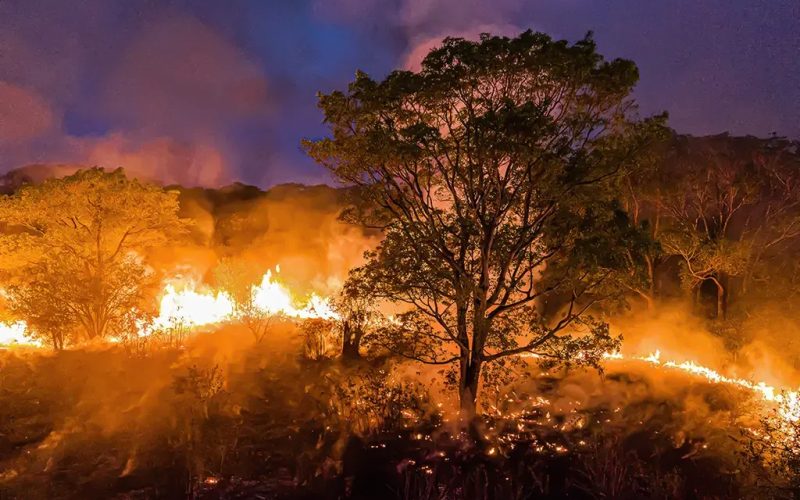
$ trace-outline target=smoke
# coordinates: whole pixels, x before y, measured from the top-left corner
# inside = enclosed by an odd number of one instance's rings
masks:
[[[41,134],[51,129],[55,119],[49,108],[39,96],[23,88],[6,83],[0,81],[0,142],[24,141]]]
[[[249,262],[265,271],[280,265],[280,279],[300,294],[313,292],[325,294],[334,293],[343,283],[350,269],[363,263],[363,253],[376,247],[381,237],[378,232],[366,232],[361,228],[342,223],[337,217],[344,207],[344,192],[324,185],[304,186],[291,184],[278,186],[266,192],[252,192],[253,198],[245,199],[244,187],[228,191],[229,201],[214,208],[216,221],[215,241],[223,246],[220,251]]]
[[[173,8],[145,7],[140,10],[88,0],[52,10],[49,2],[5,2],[0,11],[5,24],[0,36],[0,168],[7,170],[30,163],[95,165],[109,168],[124,167],[132,177],[169,184],[217,186],[239,176],[235,169],[241,159],[236,136],[231,133],[237,128],[262,123],[270,113],[265,72],[220,31],[204,23],[190,13]]]
[[[114,133],[98,141],[83,140],[79,148],[86,159],[86,164],[104,166],[110,169],[123,167],[130,178],[137,178],[143,182],[152,182],[164,185],[207,186],[219,186],[229,179],[228,166],[220,150],[212,146],[213,142],[181,142],[169,137],[152,138],[142,141],[120,134]]]

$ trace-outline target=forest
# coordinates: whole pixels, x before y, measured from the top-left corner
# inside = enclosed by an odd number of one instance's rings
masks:
[[[782,136],[692,136],[670,129],[667,112],[641,118],[632,95],[640,74],[633,61],[602,58],[591,36],[572,44],[529,31],[515,37],[448,38],[426,56],[419,71],[395,71],[378,80],[360,71],[346,89],[317,94],[328,136],[304,139],[300,147],[331,175],[331,185],[280,184],[267,190],[239,183],[214,189],[142,182],[120,165],[29,165],[2,175],[0,190],[0,499],[312,499],[488,500],[493,499],[792,499],[800,495],[800,395],[800,316],[800,142]]]

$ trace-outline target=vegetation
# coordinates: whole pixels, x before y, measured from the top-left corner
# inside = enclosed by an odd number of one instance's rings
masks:
[[[141,305],[150,285],[150,276],[143,261],[145,249],[167,244],[169,239],[184,230],[187,222],[177,217],[178,206],[177,193],[164,192],[161,188],[127,179],[121,168],[109,173],[100,168],[80,171],[62,179],[49,179],[40,185],[25,185],[12,195],[0,199],[0,219],[9,227],[0,241],[4,267],[14,284],[7,288],[11,312],[27,321],[34,331],[57,348],[63,348],[65,341],[72,337],[77,327],[87,339],[102,338],[117,330],[128,311]]]
[[[304,143],[309,154],[328,168],[340,183],[359,186],[367,204],[344,213],[347,220],[382,229],[386,237],[362,271],[382,299],[410,304],[420,329],[399,328],[395,333],[422,343],[426,356],[413,349],[408,354],[423,362],[435,364],[457,363],[461,407],[474,413],[484,364],[526,352],[572,361],[583,351],[583,361],[590,364],[616,345],[602,324],[582,317],[593,303],[613,295],[606,285],[629,264],[619,256],[637,252],[637,233],[613,200],[612,181],[637,164],[637,158],[660,133],[663,117],[637,122],[629,119],[635,104],[628,97],[639,76],[634,64],[626,60],[603,61],[590,37],[571,46],[530,31],[514,39],[484,36],[479,43],[450,38],[425,58],[420,73],[396,71],[379,83],[360,72],[347,91],[320,96],[320,104],[333,137]],[[556,320],[538,305],[564,293],[571,297],[566,311]],[[589,335],[576,339],[564,334],[579,323]]]
[[[263,341],[272,326],[282,318],[280,313],[266,310],[257,306],[252,290],[254,286],[258,286],[263,276],[258,267],[248,262],[228,258],[220,261],[214,271],[215,279],[219,290],[225,293],[234,300],[235,308],[233,312],[233,317],[250,331],[257,343]]]
[[[800,144],[779,137],[683,136],[665,129],[665,115],[640,120],[630,95],[639,73],[629,60],[604,61],[590,36],[572,45],[530,31],[515,38],[447,39],[429,54],[418,72],[398,71],[377,82],[360,71],[347,90],[318,96],[331,136],[302,144],[344,187],[285,185],[266,191],[238,184],[217,190],[157,188],[96,167],[36,185],[21,172],[6,175],[0,206],[0,263],[5,319],[26,321],[29,333],[54,350],[0,348],[0,499],[144,498],[517,499],[772,499],[797,497],[800,483],[796,393],[763,405],[739,384],[705,384],[679,370],[655,370],[647,362],[601,366],[603,355],[620,348],[621,339],[609,325],[643,302],[649,315],[676,303],[689,304],[694,328],[689,342],[713,344],[727,375],[747,377],[758,363],[800,370],[800,350],[797,346],[800,231]],[[160,282],[178,275],[230,298],[231,314],[200,327],[179,317],[167,326],[153,313]],[[297,270],[285,284],[300,294],[336,287],[318,318],[277,314],[256,304],[253,287],[284,258]],[[608,367],[603,378],[575,367]],[[747,349],[770,353],[759,360]],[[469,434],[460,424],[469,416]]]

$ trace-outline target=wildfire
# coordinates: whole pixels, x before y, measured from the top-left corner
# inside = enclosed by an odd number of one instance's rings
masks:
[[[167,285],[161,301],[160,313],[154,326],[163,328],[179,323],[192,327],[223,323],[231,319],[236,309],[236,302],[226,292],[197,292],[192,284],[178,293],[172,285]],[[305,306],[300,306],[291,291],[281,283],[273,279],[272,270],[267,270],[260,284],[252,287],[251,294],[253,305],[260,310],[269,314],[301,319],[315,318],[332,319],[338,315],[331,309],[328,299],[312,294]]]
[[[631,359],[643,361],[653,365],[681,370],[714,383],[721,383],[733,385],[749,390],[759,395],[762,400],[778,404],[780,416],[784,421],[795,422],[800,421],[800,392],[790,390],[779,390],[763,382],[756,382],[739,378],[729,378],[710,368],[697,364],[691,360],[678,363],[674,361],[662,361],[660,349],[647,356],[624,356],[618,352],[604,354],[604,358],[611,360]]]
[[[233,299],[225,292],[214,292],[210,290],[198,291],[198,286],[190,281],[179,291],[171,284],[166,285],[160,302],[159,313],[152,324],[144,325],[140,328],[139,335],[145,337],[160,329],[167,329],[179,326],[190,330],[197,327],[224,323],[232,319],[237,305]],[[334,319],[339,316],[332,310],[329,300],[314,293],[304,304],[297,300],[288,288],[273,278],[272,270],[268,270],[259,285],[254,286],[251,290],[253,304],[259,309],[269,314],[298,319],[320,318],[325,319]],[[27,325],[23,320],[12,324],[0,323],[0,346],[11,346],[20,345],[41,346],[40,342],[26,337]],[[110,339],[112,342],[119,339]]]
[[[223,322],[230,317],[234,309],[234,304],[226,293],[197,293],[192,285],[179,292],[171,285],[167,285],[160,303],[159,315],[153,323],[156,328],[165,328],[180,323],[190,327],[201,326]]]
[[[27,338],[25,334],[27,327],[26,323],[23,321],[18,321],[14,323],[0,323],[0,346],[28,345],[33,346],[41,346],[40,342]]]
[[[788,430],[788,424],[800,421],[800,390],[781,390],[762,382],[756,382],[745,379],[728,377],[710,368],[698,364],[691,360],[681,362],[673,361],[662,361],[660,349],[646,356],[624,355],[619,352],[611,352],[603,354],[603,358],[610,361],[625,360],[633,360],[645,362],[652,365],[660,367],[680,370],[713,383],[733,385],[753,392],[763,401],[775,404],[780,418],[779,426]],[[520,355],[523,357],[540,358],[534,353],[527,353]]]
[[[333,319],[338,316],[331,308],[328,299],[312,294],[307,304],[303,308],[298,308],[291,292],[281,283],[272,280],[272,274],[269,269],[264,276],[260,285],[253,287],[252,292],[253,303],[259,308],[271,314],[282,314],[289,317],[305,319],[312,318]]]
[[[191,330],[196,327],[219,324],[229,321],[233,318],[238,304],[225,292],[199,291],[194,283],[187,283],[180,292],[171,284],[166,285],[160,303],[159,314],[151,325],[142,326],[139,335],[148,337],[154,330],[180,327]],[[637,360],[656,366],[680,370],[713,383],[722,383],[737,386],[753,392],[763,400],[778,405],[781,418],[784,422],[800,422],[800,395],[799,391],[779,390],[763,382],[727,377],[714,370],[691,361],[663,361],[659,350],[647,356],[627,356],[618,352],[606,353],[603,357],[608,360]],[[334,319],[338,317],[327,298],[313,294],[304,303],[297,300],[287,287],[273,278],[272,270],[267,270],[260,283],[251,289],[252,303],[259,309],[267,313],[297,319],[321,318]],[[40,342],[26,337],[26,322],[18,321],[14,323],[0,323],[0,346],[13,346],[18,345],[41,346]],[[522,356],[537,358],[536,354],[530,353]],[[395,318],[388,318],[388,321],[396,322]]]

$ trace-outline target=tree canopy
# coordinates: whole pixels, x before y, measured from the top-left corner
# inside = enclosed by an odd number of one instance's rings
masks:
[[[11,275],[12,285],[8,288],[10,307],[39,334],[53,331],[53,314],[57,311],[59,328],[80,328],[88,338],[103,337],[133,308],[141,305],[150,274],[145,267],[143,250],[166,244],[171,238],[185,230],[187,221],[178,218],[177,192],[165,192],[162,188],[127,179],[122,168],[109,172],[94,167],[60,179],[48,179],[43,184],[26,184],[12,195],[0,198],[0,219],[7,227],[0,239],[4,271]]]
[[[410,306],[410,319],[393,334],[404,340],[394,345],[423,345],[424,357],[416,350],[408,351],[419,360],[438,364],[457,363],[462,408],[474,412],[482,364],[527,352],[574,362],[595,364],[604,351],[617,346],[604,324],[584,317],[590,305],[614,293],[608,285],[618,271],[629,267],[637,246],[646,239],[615,202],[614,179],[634,166],[663,129],[664,115],[641,121],[634,120],[635,103],[628,97],[638,78],[637,66],[626,60],[604,61],[590,36],[572,45],[529,31],[514,39],[483,35],[478,43],[450,37],[424,59],[420,72],[395,71],[378,83],[360,71],[347,90],[318,95],[331,136],[303,143],[308,154],[328,168],[340,183],[359,187],[360,201],[344,213],[345,220],[383,229],[385,239],[360,272],[369,277],[378,296]],[[554,315],[553,304],[562,303],[566,312]]]

